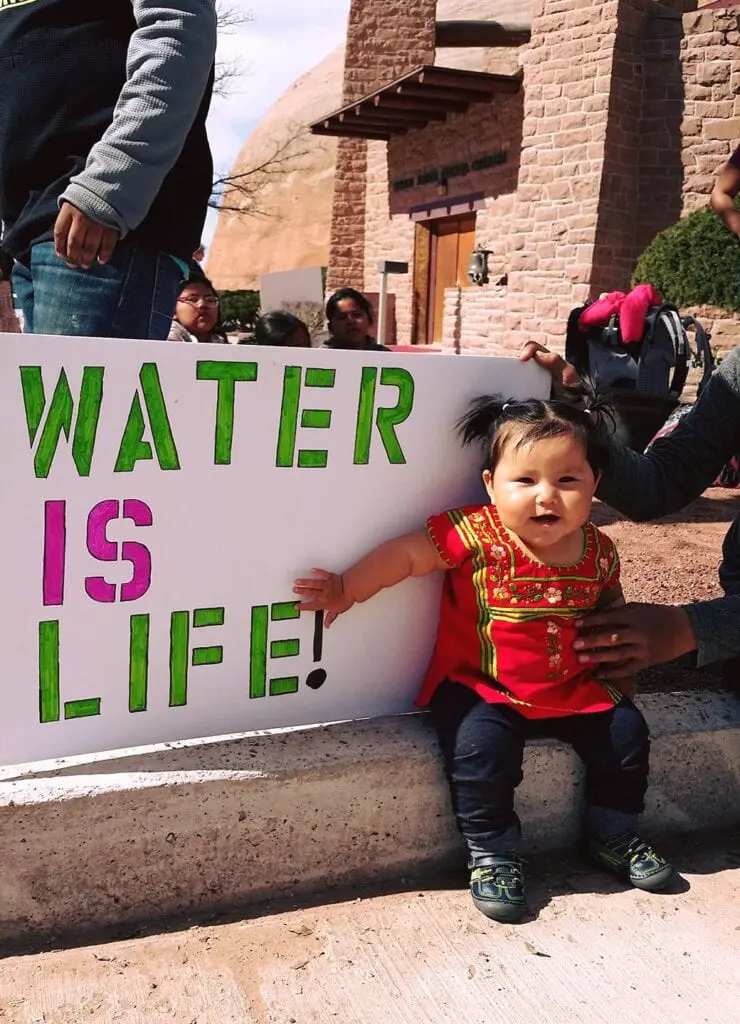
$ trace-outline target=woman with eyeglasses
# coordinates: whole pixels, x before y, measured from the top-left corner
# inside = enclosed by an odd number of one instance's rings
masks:
[[[324,347],[332,349],[365,351],[372,350],[389,350],[370,335],[370,329],[373,323],[373,312],[369,301],[363,294],[351,288],[344,288],[335,292],[327,301],[326,314],[331,337],[325,342]]]
[[[228,339],[220,324],[219,298],[211,282],[201,273],[191,273],[190,277],[182,283],[177,300],[174,319],[171,326],[168,341],[228,344]]]

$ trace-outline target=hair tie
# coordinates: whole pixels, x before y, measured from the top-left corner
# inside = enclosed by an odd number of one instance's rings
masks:
[[[502,412],[504,412],[514,404],[510,402],[506,402],[502,407]]]

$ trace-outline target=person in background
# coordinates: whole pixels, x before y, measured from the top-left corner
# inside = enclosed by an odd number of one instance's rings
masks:
[[[214,0],[109,0],[96,4],[74,0],[1,1],[0,5],[0,53],[2,57],[2,100],[0,104],[0,219],[4,224],[2,245],[15,259],[13,283],[27,333],[166,339],[180,282],[200,239],[212,185],[212,162],[205,126],[211,95],[217,30]]]
[[[254,344],[269,346],[306,348],[311,347],[310,335],[306,324],[300,319],[291,313],[279,310],[266,313],[258,318],[255,323],[254,337],[249,341]]]
[[[387,347],[381,344],[369,334],[373,321],[373,312],[370,302],[363,294],[351,288],[344,288],[335,292],[328,300],[326,310],[328,325],[331,336],[325,343],[323,347],[336,350],[388,351]]]
[[[188,279],[182,282],[175,309],[175,318],[172,322],[168,340],[173,341],[186,342],[229,344],[229,340],[220,323],[220,311],[218,295],[210,281],[202,273],[192,270]]]
[[[740,238],[740,211],[737,206],[735,200],[740,192],[740,145],[721,170],[715,182],[710,201],[712,208],[730,231]]]

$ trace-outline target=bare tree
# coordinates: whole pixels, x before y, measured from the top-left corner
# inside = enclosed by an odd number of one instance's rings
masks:
[[[209,206],[222,212],[248,216],[266,216],[266,212],[260,202],[261,196],[267,186],[300,168],[304,159],[310,152],[308,144],[309,134],[306,126],[295,125],[286,127],[286,134],[266,147],[257,161],[250,166],[221,174],[215,181]]]
[[[223,59],[216,63],[213,89],[214,95],[218,97],[225,97],[232,94],[236,89],[238,81],[248,73],[248,67],[244,60],[238,57]],[[254,21],[254,13],[239,6],[232,0],[217,0],[216,4],[217,26],[219,34],[224,35],[232,34],[238,29]]]

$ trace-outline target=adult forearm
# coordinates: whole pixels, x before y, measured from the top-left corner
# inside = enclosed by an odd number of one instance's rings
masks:
[[[725,359],[720,368],[712,377],[692,411],[682,420],[671,434],[657,442],[647,454],[635,453],[612,441],[610,445],[610,461],[597,491],[598,497],[635,520],[649,520],[679,510],[696,498],[712,483],[726,462],[740,450],[740,348],[736,348]]]
[[[696,640],[697,662],[699,666],[735,657],[740,655],[740,594],[684,606],[691,622]]]
[[[711,197],[711,204],[714,211],[729,230],[740,236],[740,213],[732,196],[719,189],[715,188]]]
[[[84,171],[72,179],[62,197],[95,221],[118,229],[122,237],[144,219],[165,178],[176,162],[202,101],[213,66],[216,42],[216,20],[214,0],[132,0],[137,27],[131,38],[127,57],[126,78],[109,128],[90,152]]]

